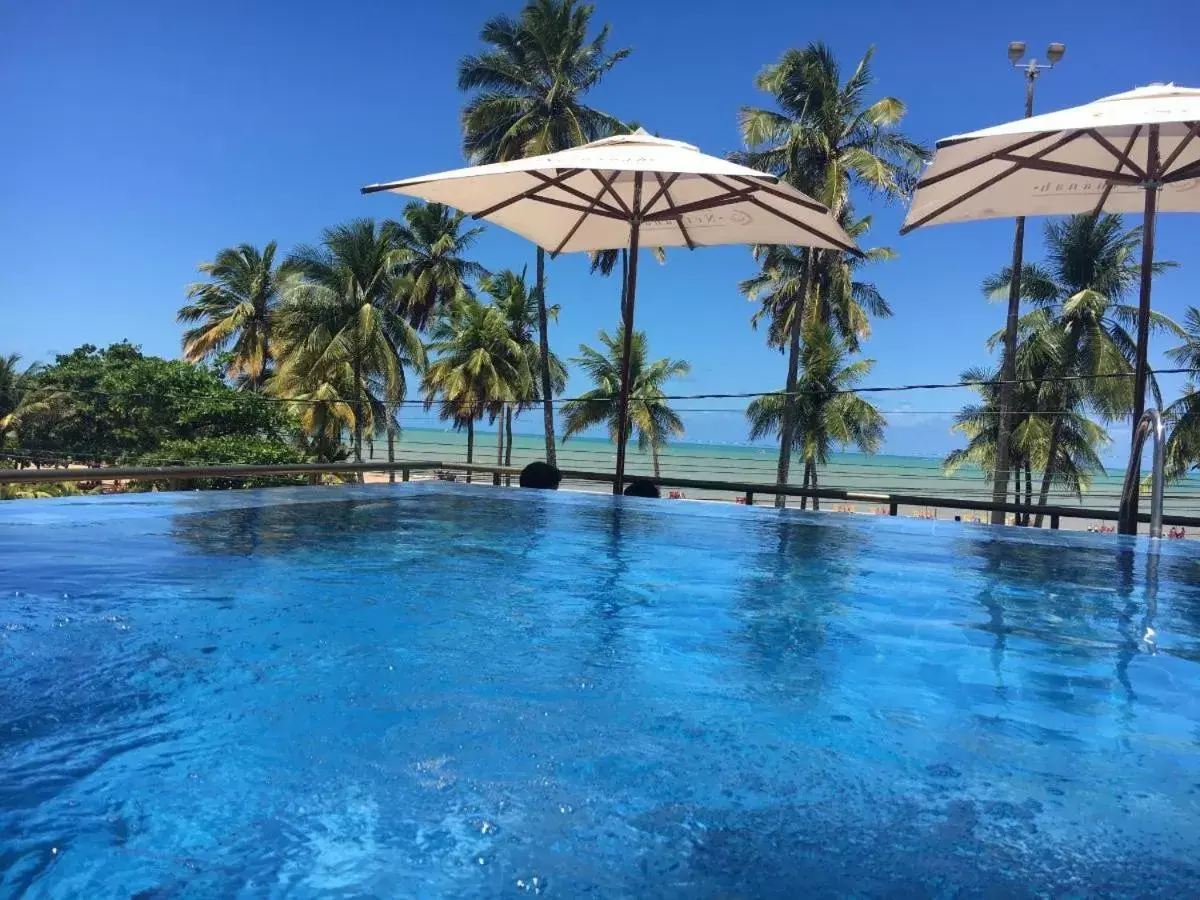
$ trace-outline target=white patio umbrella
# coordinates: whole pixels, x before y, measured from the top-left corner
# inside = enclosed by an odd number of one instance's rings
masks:
[[[629,372],[639,245],[694,247],[725,244],[786,244],[860,252],[826,207],[770,175],[703,153],[692,145],[639,132],[611,137],[560,152],[364,187],[362,193],[390,191],[452,206],[516,232],[548,250],[553,258],[561,252],[630,249],[624,318],[623,368],[618,410],[618,442],[614,493],[622,492],[628,430]]]
[[[926,225],[1005,217],[1143,211],[1144,228],[1135,375],[1134,430],[1144,411],[1152,269],[1157,212],[1200,211],[1200,90],[1167,84],[1147,86],[1078,106],[940,140],[933,159],[920,180],[901,233]]]

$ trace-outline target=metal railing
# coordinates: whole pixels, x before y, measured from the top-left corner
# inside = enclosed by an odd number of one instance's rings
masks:
[[[1165,452],[1165,430],[1161,412],[1153,408],[1145,411],[1134,430],[1131,456],[1126,471],[1119,511],[1118,527],[1121,534],[1135,534],[1137,529],[1137,513],[1141,487],[1141,460],[1147,435],[1153,435],[1154,447],[1152,461],[1151,489],[1150,538],[1162,538]]]
[[[166,481],[183,488],[189,479],[333,474],[343,476],[371,472],[400,473],[402,481],[409,481],[413,472],[437,471],[488,474],[495,486],[520,475],[521,468],[447,461],[410,460],[393,462],[306,464],[79,468],[71,469],[0,469],[0,483],[95,483],[117,481]],[[1049,517],[1051,529],[1059,528],[1061,518],[1121,522],[1120,510],[1052,505],[1038,506],[918,494],[883,493],[837,489],[805,488],[796,486],[664,476],[640,478],[636,480],[647,481],[659,487],[719,491],[743,496],[745,504],[753,505],[755,496],[781,494],[791,497],[885,505],[889,516],[897,516],[901,507],[910,507],[1021,514],[1040,512]],[[561,470],[564,480],[613,484],[616,476],[612,472]],[[1159,534],[1163,523],[1200,529],[1200,516],[1162,515],[1161,492],[1157,509]],[[1138,521],[1156,525],[1152,515],[1134,514]]]

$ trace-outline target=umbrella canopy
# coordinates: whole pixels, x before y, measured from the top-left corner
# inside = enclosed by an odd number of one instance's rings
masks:
[[[824,206],[770,175],[704,153],[688,143],[660,138],[641,132],[607,138],[561,152],[364,187],[363,193],[390,191],[453,206],[522,235],[555,255],[566,252],[630,248],[634,221],[639,219],[640,243],[655,247],[736,244],[792,244],[857,252],[853,242]]]
[[[934,158],[923,174],[903,226],[902,234],[920,226],[993,218],[1102,212],[1135,212],[1144,210],[1146,181],[1159,182],[1158,211],[1200,211],[1200,89],[1154,84],[1090,103],[948,138],[938,142]]]
[[[1200,90],[1168,84],[1143,87],[1082,105],[940,140],[932,162],[921,177],[901,233],[927,225],[983,219],[1025,216],[1143,212],[1143,250],[1134,389],[1134,434],[1143,414],[1148,366],[1149,321],[1156,215],[1159,210],[1170,212],[1200,211]],[[1136,525],[1136,506],[1120,529],[1127,532]]]
[[[629,373],[639,245],[695,247],[728,244],[787,244],[860,253],[851,239],[826,207],[771,175],[702,153],[691,144],[654,137],[641,130],[554,153],[364,187],[363,193],[389,191],[459,208],[524,236],[551,253],[629,248],[630,256],[623,309],[624,339],[622,378],[618,408],[618,431],[615,494],[623,492],[628,423]]]

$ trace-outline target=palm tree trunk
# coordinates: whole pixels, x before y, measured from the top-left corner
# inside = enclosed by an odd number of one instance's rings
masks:
[[[811,468],[811,473],[810,484],[813,490],[818,489],[818,483],[817,468],[815,460],[810,460],[809,464]],[[812,500],[813,509],[816,511],[820,509],[819,505],[820,501],[819,497],[814,496]]]
[[[513,412],[511,405],[506,408],[505,420],[506,442],[504,464],[507,468],[512,466],[512,445],[513,439],[512,434]],[[511,476],[505,475],[505,482],[506,486],[511,486]]]
[[[783,417],[780,430],[780,450],[777,471],[777,484],[785,486],[788,482],[791,457],[795,435],[798,399],[795,394],[797,388],[804,309],[811,279],[813,252],[810,248],[805,251],[806,259],[798,304],[794,311],[789,330],[788,367]],[[776,493],[775,508],[784,508],[787,496]]]
[[[1033,494],[1032,475],[1032,465],[1031,460],[1027,459],[1024,466],[1025,474],[1025,498],[1026,512],[1024,518],[1024,525],[1028,527],[1031,520]]]
[[[357,402],[354,407],[354,427],[355,459],[360,465],[363,461],[363,433],[364,401],[362,389],[362,365],[360,356],[356,353],[354,360],[355,391],[357,395]],[[360,471],[356,480],[360,483],[364,482],[364,474]]]
[[[556,466],[556,447],[550,369],[550,354],[548,342],[548,317],[545,296],[545,278],[544,274],[545,254],[544,249],[538,246],[536,254],[536,286],[538,323],[539,329],[540,375],[543,405],[546,462]]]
[[[387,432],[388,460],[389,464],[395,463],[395,446],[398,424],[396,420],[399,408],[398,406],[388,411]],[[388,477],[389,484],[395,484],[395,471],[389,468]]]
[[[661,478],[661,472],[659,451],[659,447],[657,443],[651,442],[652,465],[655,478]]]
[[[805,460],[803,470],[802,487],[806,490],[809,486],[809,470],[807,460]],[[807,510],[808,506],[808,499],[807,495],[801,495],[801,510]]]
[[[497,432],[497,453],[496,462],[497,466],[503,465],[504,449],[504,431],[503,424],[505,404],[502,407],[501,411],[496,420]]]
[[[467,456],[466,461],[468,465],[473,464],[474,446],[474,419],[473,415],[467,421]],[[469,469],[466,475],[466,483],[472,482],[472,475]]]
[[[1058,448],[1061,438],[1061,430],[1063,419],[1063,415],[1056,415],[1052,428],[1048,451],[1047,460],[1040,491],[1039,504],[1040,508],[1035,521],[1035,527],[1041,528],[1043,524],[1044,513],[1042,510],[1047,506]]]

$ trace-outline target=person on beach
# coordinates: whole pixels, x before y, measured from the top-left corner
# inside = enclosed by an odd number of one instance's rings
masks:
[[[550,490],[557,490],[563,478],[559,469],[543,461],[535,461],[525,466],[519,477],[519,485],[523,488],[528,488]]]

